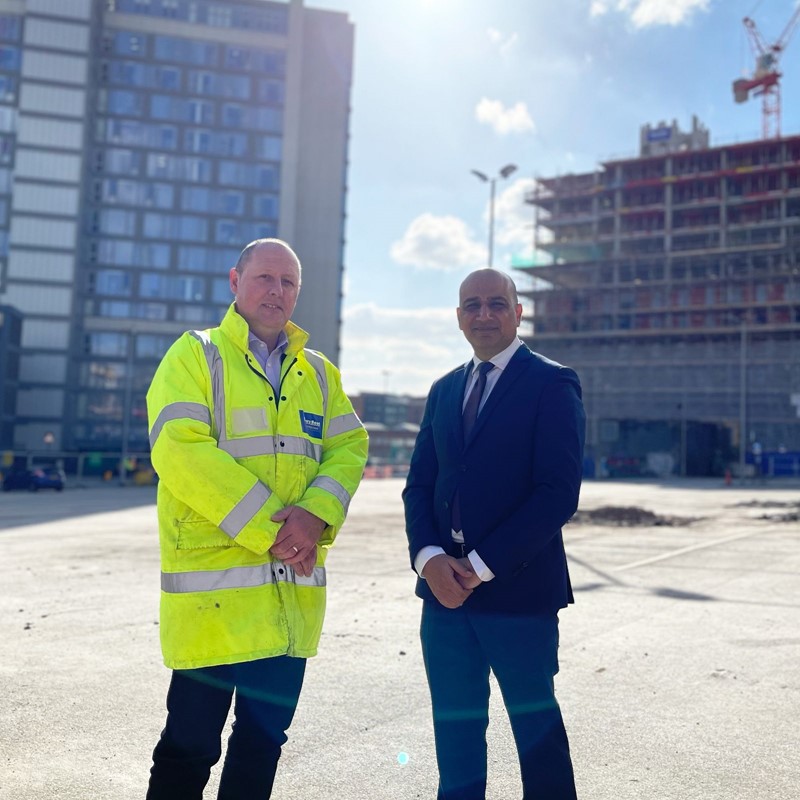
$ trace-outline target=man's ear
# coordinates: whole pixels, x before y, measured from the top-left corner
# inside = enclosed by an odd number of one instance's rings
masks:
[[[230,269],[229,276],[229,281],[231,290],[235,296],[238,290],[238,286],[239,274],[234,266],[233,268]]]

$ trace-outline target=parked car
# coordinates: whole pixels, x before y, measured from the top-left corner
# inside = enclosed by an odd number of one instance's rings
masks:
[[[9,491],[15,489],[27,489],[34,492],[44,488],[52,488],[58,491],[62,491],[65,484],[65,474],[61,469],[53,465],[36,466],[32,470],[24,469],[13,469],[3,477],[3,491]]]

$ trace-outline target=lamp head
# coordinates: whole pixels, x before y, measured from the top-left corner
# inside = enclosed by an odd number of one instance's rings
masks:
[[[511,174],[517,170],[517,166],[513,164],[509,164],[505,166],[500,170],[500,175],[504,178],[508,178]]]

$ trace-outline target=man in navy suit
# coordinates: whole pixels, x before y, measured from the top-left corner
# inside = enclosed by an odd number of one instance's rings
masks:
[[[573,371],[531,351],[516,337],[522,311],[513,281],[500,271],[484,269],[471,273],[461,285],[458,324],[474,351],[474,358],[433,383],[403,493],[411,562],[418,575],[416,594],[423,599],[421,642],[432,702],[439,780],[438,800],[485,800],[487,773],[486,731],[488,720],[490,670],[500,686],[518,750],[525,800],[574,800],[576,793],[566,733],[554,691],[554,676],[558,670],[558,611],[573,601],[561,529],[578,507],[585,425],[579,380]]]

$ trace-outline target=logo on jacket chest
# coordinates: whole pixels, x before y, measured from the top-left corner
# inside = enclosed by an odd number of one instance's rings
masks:
[[[300,410],[299,412],[301,425],[303,432],[313,438],[322,439],[323,416]]]

